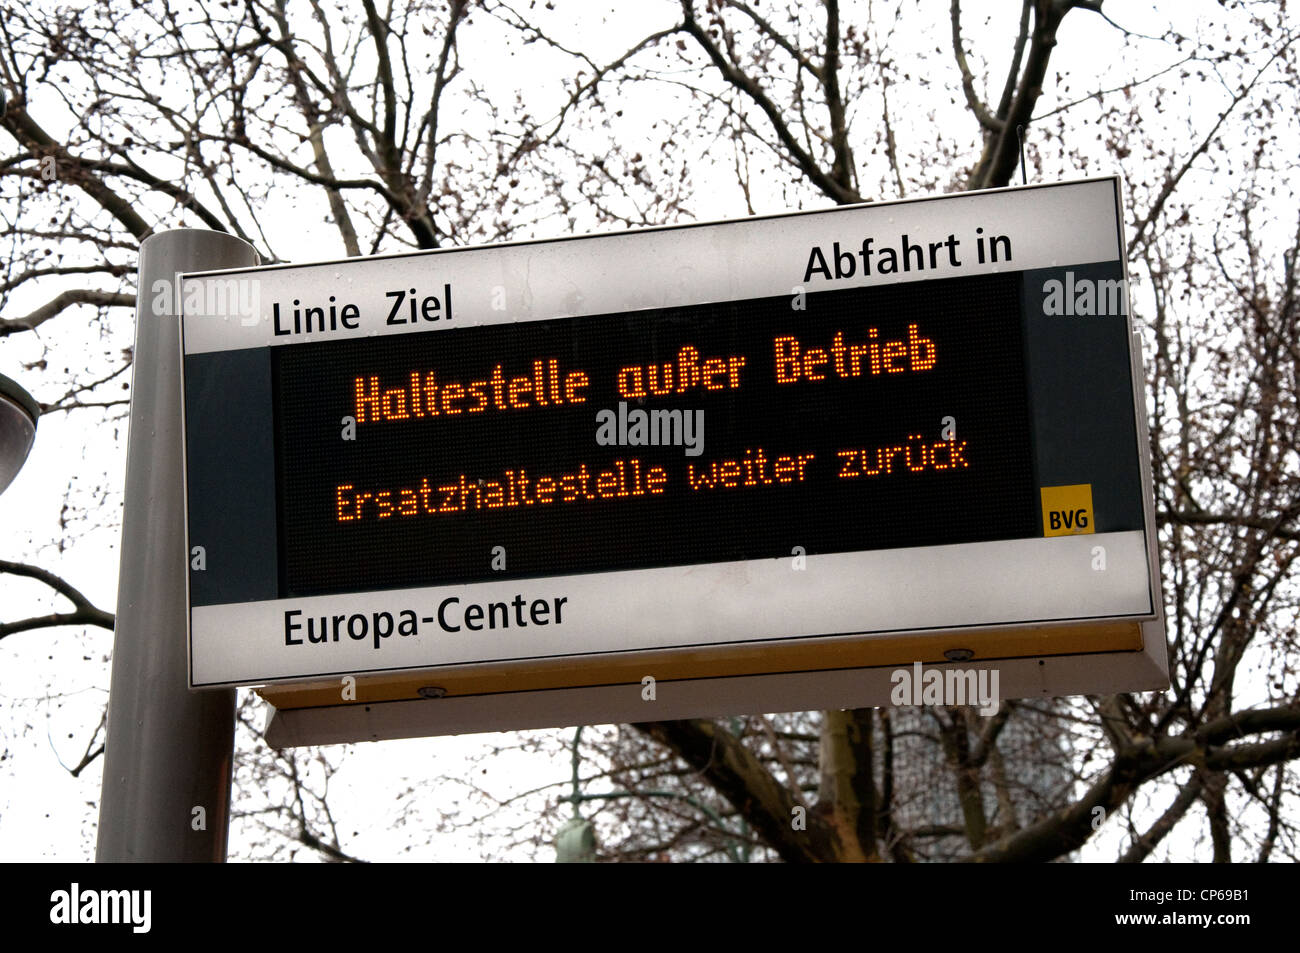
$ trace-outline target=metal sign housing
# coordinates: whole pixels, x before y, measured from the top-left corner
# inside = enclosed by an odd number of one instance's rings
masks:
[[[262,684],[282,708],[334,706],[342,677],[361,678],[360,701],[393,702],[426,694],[483,697],[640,686],[644,674],[682,683],[872,668],[949,657],[1028,659],[1114,653],[1140,663],[1129,688],[1153,687],[1163,679],[1163,638],[1140,358],[1128,311],[1118,179],[1109,178],[622,233],[185,276],[181,290],[187,468],[191,686]],[[752,708],[801,707],[775,697]],[[1118,690],[1109,676],[1083,691]]]

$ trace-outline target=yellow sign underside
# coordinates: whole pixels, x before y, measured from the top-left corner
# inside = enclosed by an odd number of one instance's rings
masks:
[[[814,639],[776,645],[764,644],[622,654],[604,657],[491,663],[355,678],[355,699],[344,699],[344,677],[266,686],[257,691],[279,710],[362,704],[420,698],[419,688],[439,688],[449,697],[625,684],[639,686],[646,675],[660,681],[751,675],[946,662],[944,652],[960,648],[972,651],[971,663],[998,659],[1069,655],[1142,650],[1140,623],[1119,622],[1099,624],[1033,627],[1008,630],[897,637],[874,637],[837,641]]]

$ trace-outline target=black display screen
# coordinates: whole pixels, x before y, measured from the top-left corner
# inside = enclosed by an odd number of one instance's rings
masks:
[[[281,597],[906,547],[1039,536],[1018,274],[1003,274],[638,312],[450,329],[275,348],[271,357]]]

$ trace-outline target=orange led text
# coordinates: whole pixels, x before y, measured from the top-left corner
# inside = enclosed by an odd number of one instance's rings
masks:
[[[519,410],[548,406],[585,403],[589,381],[585,372],[576,370],[563,373],[556,359],[540,359],[532,362],[531,375],[507,376],[499,363],[486,378],[465,382],[441,380],[434,372],[412,371],[404,385],[383,388],[379,377],[373,374],[354,378],[354,415],[357,423],[480,413],[490,410]]]
[[[780,385],[804,381],[822,381],[829,377],[848,378],[929,371],[937,362],[937,349],[934,341],[921,335],[918,325],[908,324],[906,339],[880,340],[877,328],[867,328],[867,341],[858,343],[846,342],[842,331],[836,331],[827,348],[809,348],[796,337],[789,335],[774,338],[775,379]]]
[[[962,440],[941,440],[933,442],[926,441],[918,434],[911,434],[903,443],[867,449],[852,449],[836,451],[840,461],[839,479],[848,479],[906,472],[918,473],[927,470],[951,470],[964,469],[970,466],[965,456],[968,441]]]

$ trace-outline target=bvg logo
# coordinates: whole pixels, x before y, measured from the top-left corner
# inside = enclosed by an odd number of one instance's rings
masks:
[[[1089,520],[1086,509],[1079,509],[1072,511],[1049,511],[1049,528],[1053,531],[1069,531],[1073,530],[1080,531],[1087,529]]]
[[[1095,533],[1090,484],[1073,485],[1041,488],[1043,531],[1045,537],[1091,534]]]

